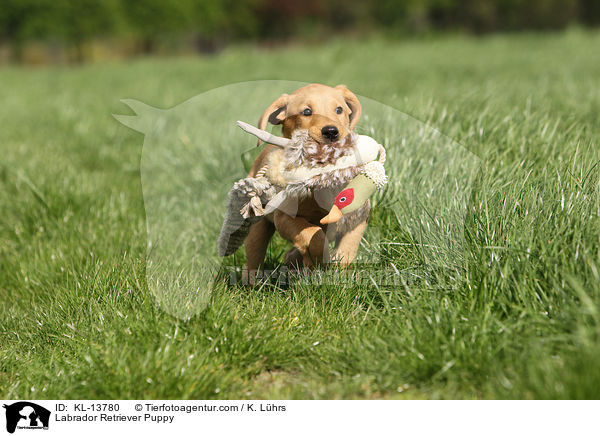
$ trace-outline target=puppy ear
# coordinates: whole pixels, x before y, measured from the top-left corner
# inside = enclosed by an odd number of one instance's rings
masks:
[[[289,97],[288,94],[282,94],[282,95],[273,102],[272,102],[259,119],[258,124],[258,129],[265,130],[268,122],[275,125],[280,124],[285,118],[285,112]],[[259,140],[257,145],[261,145],[261,141]]]
[[[358,99],[355,94],[348,89],[345,85],[339,85],[334,88],[341,91],[345,100],[351,111],[349,118],[350,124],[350,130],[353,130],[357,123],[360,118],[362,110],[361,105]]]

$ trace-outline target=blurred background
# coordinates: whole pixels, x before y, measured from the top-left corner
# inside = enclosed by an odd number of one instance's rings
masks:
[[[369,0],[136,0],[2,0],[0,11],[0,63],[36,64],[75,63],[128,58],[152,54],[171,55],[217,52],[232,43],[257,43],[266,47],[297,42],[315,43],[337,36],[359,36],[377,34],[392,38],[435,35],[441,32],[479,34],[494,32],[559,30],[569,26],[597,26],[600,22],[600,2],[596,0]]]

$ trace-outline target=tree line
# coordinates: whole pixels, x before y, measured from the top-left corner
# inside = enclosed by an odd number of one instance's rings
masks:
[[[85,58],[83,49],[90,40],[109,38],[114,41],[134,41],[134,51],[145,53],[155,52],[162,46],[187,44],[199,51],[211,51],[235,41],[279,41],[294,38],[320,38],[341,32],[380,32],[397,36],[452,30],[480,33],[502,31],[559,29],[574,23],[593,26],[600,23],[600,1],[596,0],[2,0],[0,7],[0,43],[11,48],[14,58],[18,60],[24,46],[33,41],[73,50],[76,58]]]

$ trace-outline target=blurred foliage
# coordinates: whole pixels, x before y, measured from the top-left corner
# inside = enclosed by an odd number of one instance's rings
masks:
[[[572,23],[595,25],[600,24],[600,2],[595,0],[352,0],[45,0],[2,0],[0,11],[0,42],[10,47],[15,59],[19,60],[23,44],[37,42],[73,50],[73,60],[85,60],[84,45],[91,40],[104,39],[130,42],[134,47],[132,52],[152,53],[165,44],[186,45],[200,51],[212,51],[234,40],[277,41],[291,38],[316,39],[326,37],[336,33],[377,31],[397,35],[408,35],[439,31],[456,30],[480,33],[499,31],[560,29]]]

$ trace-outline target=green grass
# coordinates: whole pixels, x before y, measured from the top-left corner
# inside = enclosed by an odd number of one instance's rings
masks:
[[[265,51],[239,46],[212,58],[148,59],[129,63],[32,69],[4,66],[0,77],[0,398],[25,398],[599,398],[600,386],[600,87],[600,34],[574,30],[561,34],[501,36],[394,42],[375,40]],[[143,136],[115,122],[112,113],[128,113],[119,99],[133,98],[161,108],[169,108],[205,91],[231,83],[259,79],[279,79],[347,85],[357,93],[390,105],[445,133],[481,158],[465,218],[463,256],[458,270],[431,272],[438,286],[426,281],[382,289],[368,283],[346,287],[331,281],[319,288],[316,276],[303,278],[283,288],[271,283],[255,289],[216,283],[208,309],[186,321],[162,310],[146,281],[146,218],[140,176]],[[369,234],[411,243],[404,228],[381,208],[375,210]],[[422,253],[413,245],[385,252],[384,262],[405,267],[422,263]],[[268,257],[274,267],[285,245],[278,239]],[[388,163],[391,172],[405,164],[406,155]],[[394,185],[393,196],[403,196],[402,186]],[[241,263],[241,254],[226,264]],[[245,152],[247,143],[231,154]],[[240,109],[251,103],[239,100]]]

